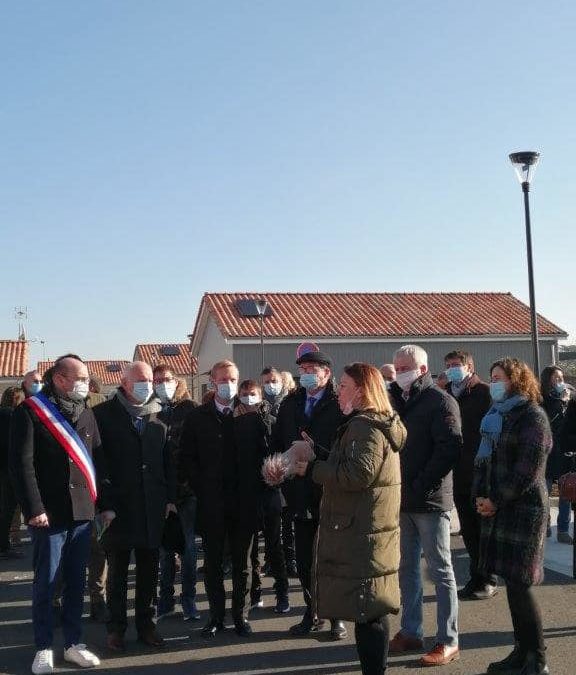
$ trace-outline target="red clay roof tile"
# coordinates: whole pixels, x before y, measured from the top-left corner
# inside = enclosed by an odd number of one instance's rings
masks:
[[[29,355],[28,346],[28,342],[24,340],[0,340],[0,377],[21,377],[28,371],[28,359]]]

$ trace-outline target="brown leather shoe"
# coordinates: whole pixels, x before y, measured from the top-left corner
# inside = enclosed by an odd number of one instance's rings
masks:
[[[405,635],[400,632],[398,632],[390,642],[389,647],[389,652],[395,654],[408,652],[419,651],[423,649],[423,640]]]
[[[150,647],[157,649],[161,649],[165,646],[164,644],[164,640],[160,634],[153,628],[151,628],[145,631],[144,631],[138,635],[138,641]]]
[[[122,634],[118,633],[109,633],[107,636],[107,646],[111,651],[118,652],[124,652],[126,649],[124,638]]]
[[[459,647],[455,646],[451,647],[446,645],[436,644],[433,649],[421,658],[420,663],[425,666],[436,666],[445,665],[451,662],[459,659]]]

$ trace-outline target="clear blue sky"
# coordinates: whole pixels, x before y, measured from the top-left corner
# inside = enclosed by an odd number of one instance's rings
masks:
[[[88,358],[130,358],[135,342],[181,341],[191,330],[203,291],[326,291],[509,291],[528,301],[522,194],[506,155],[518,149],[539,149],[543,155],[531,192],[538,310],[576,336],[574,254],[576,103],[576,2],[563,0],[546,3],[376,0],[131,0],[115,1],[38,0],[3,4],[0,13],[0,185],[1,263],[0,338],[16,337],[13,306],[28,305],[28,335],[44,339],[50,358],[71,349]]]

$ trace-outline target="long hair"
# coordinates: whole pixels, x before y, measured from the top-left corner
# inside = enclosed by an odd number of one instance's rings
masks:
[[[357,406],[358,410],[368,410],[380,413],[388,414],[392,413],[392,408],[387,393],[384,381],[380,372],[377,368],[372,365],[364,363],[357,362],[348,365],[344,367],[344,371],[354,382],[360,389],[360,399]]]
[[[0,403],[0,407],[5,408],[16,408],[25,398],[25,394],[23,390],[20,386],[10,386],[3,392],[1,398]]]
[[[184,378],[176,378],[177,386],[175,392],[173,401],[176,403],[186,400],[193,400],[188,389],[186,381]]]
[[[554,373],[557,372],[564,374],[561,368],[557,366],[547,366],[542,370],[540,378],[540,382],[541,392],[542,396],[546,396],[550,394],[551,388],[551,379]]]
[[[490,375],[496,367],[500,367],[510,380],[511,384],[510,393],[520,395],[535,403],[540,403],[542,398],[538,381],[530,367],[524,362],[518,359],[509,357],[506,357],[493,363],[490,368]]]

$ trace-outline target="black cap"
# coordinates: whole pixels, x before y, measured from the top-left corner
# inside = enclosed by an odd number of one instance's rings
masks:
[[[297,359],[296,364],[299,365],[306,363],[313,363],[331,368],[332,368],[332,361],[328,355],[320,351],[311,351],[307,352]]]

